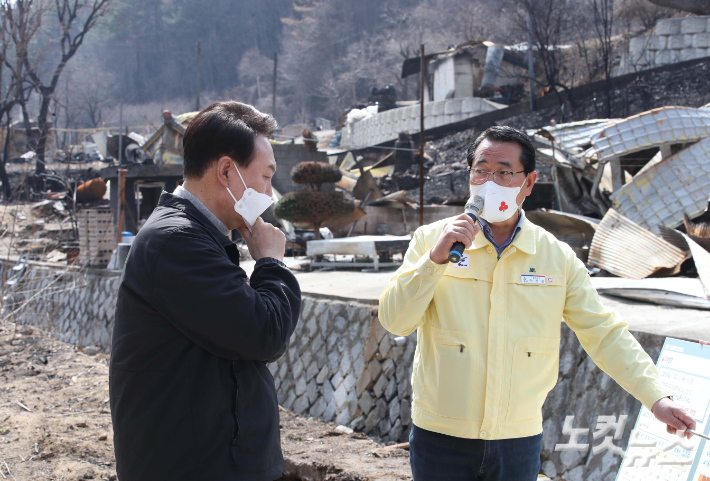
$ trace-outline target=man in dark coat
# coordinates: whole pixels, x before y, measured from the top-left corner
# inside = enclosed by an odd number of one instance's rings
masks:
[[[211,105],[191,121],[184,135],[184,184],[171,194],[164,191],[154,212],[138,233],[127,260],[118,296],[110,368],[110,398],[118,478],[122,481],[150,480],[271,481],[282,475],[278,405],[273,379],[266,365],[284,354],[299,317],[301,294],[295,277],[283,263],[285,237],[281,231],[257,218],[270,202],[271,181],[277,165],[268,139],[276,125],[273,118],[239,102],[229,101]],[[239,251],[227,236],[231,229],[239,229],[256,264],[250,279],[239,265]]]

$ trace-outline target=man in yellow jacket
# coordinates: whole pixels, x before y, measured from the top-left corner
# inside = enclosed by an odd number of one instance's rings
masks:
[[[421,227],[415,232],[403,264],[396,272],[380,297],[380,321],[387,330],[403,337],[417,329],[417,343],[412,376],[413,395],[410,458],[415,481],[535,481],[539,472],[542,435],[542,404],[557,381],[562,318],[573,331],[595,363],[668,425],[668,432],[695,428],[695,422],[673,401],[667,388],[660,382],[655,365],[628,330],[628,325],[602,304],[584,266],[569,246],[526,219],[520,207],[537,179],[534,145],[526,134],[509,127],[493,127],[480,134],[468,150],[471,193],[486,199],[478,227],[466,214]],[[465,244],[464,257],[456,265],[447,261],[452,246],[457,241]]]

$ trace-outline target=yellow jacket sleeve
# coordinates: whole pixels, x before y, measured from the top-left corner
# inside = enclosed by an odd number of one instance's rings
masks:
[[[425,323],[425,312],[433,297],[435,288],[446,267],[435,263],[430,258],[430,253],[424,244],[420,230],[417,230],[411,240],[402,265],[395,273],[381,295],[379,301],[379,319],[384,328],[396,335],[406,336]]]
[[[650,410],[657,400],[672,393],[661,383],[657,369],[649,356],[628,330],[628,324],[619,318],[615,311],[607,308],[602,304],[597,292],[590,280],[587,270],[580,260],[570,251],[568,258],[568,265],[566,301],[563,316],[566,323],[576,334],[582,346],[599,368],[609,375],[620,385]]]

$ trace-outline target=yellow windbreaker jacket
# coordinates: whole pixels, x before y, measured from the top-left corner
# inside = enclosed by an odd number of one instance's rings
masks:
[[[520,232],[498,259],[495,250],[483,234],[479,233],[459,264],[438,265],[428,257],[448,219],[418,228],[411,241],[402,266],[395,273],[379,299],[379,320],[389,332],[403,336],[418,330],[412,378],[413,394],[412,415],[414,424],[424,429],[461,438],[503,439],[536,435],[542,432],[542,404],[557,382],[562,318],[574,330],[583,347],[601,369],[650,409],[656,401],[670,393],[660,382],[656,366],[628,330],[628,325],[602,304],[589,278],[588,271],[569,246],[525,218]]]

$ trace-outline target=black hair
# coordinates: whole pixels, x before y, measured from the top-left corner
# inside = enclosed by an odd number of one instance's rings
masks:
[[[183,136],[184,161],[183,166],[183,174],[185,178],[200,179],[212,163],[224,156],[228,156],[240,166],[248,167],[254,152],[254,141],[258,135],[271,136],[277,127],[275,119],[270,115],[260,112],[253,106],[232,100],[212,104],[199,113],[188,125]]]
[[[492,142],[501,142],[516,143],[521,146],[521,153],[520,160],[523,165],[524,171],[526,175],[535,170],[536,160],[536,152],[534,146],[530,137],[524,132],[508,126],[493,126],[480,133],[468,149],[467,154],[467,161],[470,168],[472,166],[476,150],[482,141],[487,139]]]

